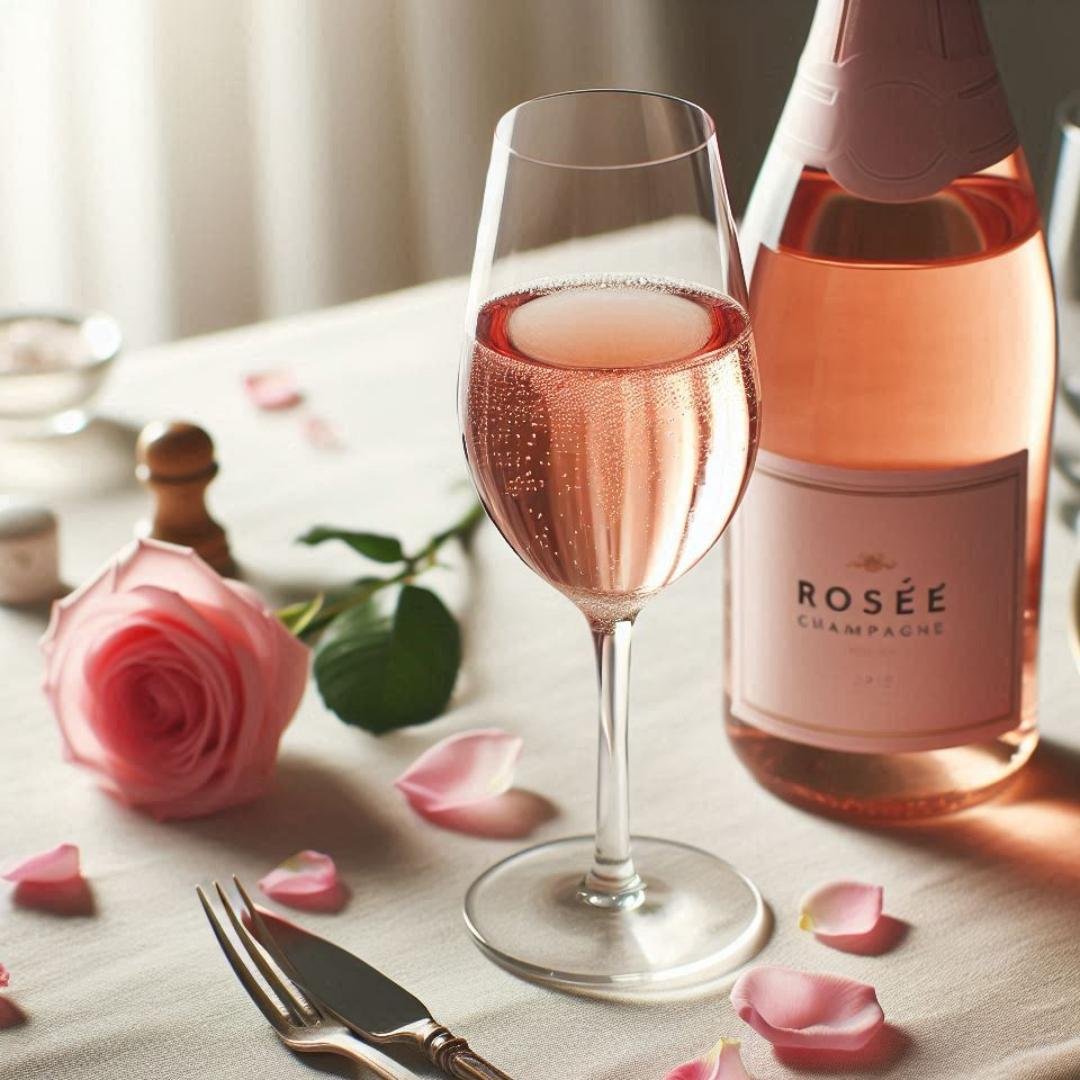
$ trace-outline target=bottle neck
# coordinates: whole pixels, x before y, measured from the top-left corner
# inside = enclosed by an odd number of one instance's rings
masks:
[[[806,164],[826,169],[841,186],[858,196],[879,201],[905,201],[929,196],[960,176],[975,173],[1007,157],[1019,144],[977,0],[820,0],[780,127],[780,140],[786,151]]]

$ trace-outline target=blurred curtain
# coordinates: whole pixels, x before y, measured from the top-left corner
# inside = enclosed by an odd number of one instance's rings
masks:
[[[494,122],[512,104],[542,93],[593,85],[624,85],[670,92],[699,101],[716,117],[733,204],[742,206],[786,94],[816,0],[0,0],[0,309],[25,304],[105,308],[118,316],[136,345],[343,301],[467,269]],[[1078,0],[983,0],[1003,73],[1034,170],[1044,171],[1053,103],[1077,85]]]
[[[0,309],[21,305],[100,307],[120,317],[131,343],[139,344],[324,305],[465,269],[494,120],[513,101],[582,83],[664,85],[660,25],[665,7],[645,0],[511,2],[459,0],[0,0]]]

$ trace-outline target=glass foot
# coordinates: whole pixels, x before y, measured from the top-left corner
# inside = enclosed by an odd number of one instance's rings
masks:
[[[534,981],[567,989],[633,992],[690,988],[710,983],[745,963],[763,947],[768,931],[767,911],[758,889],[729,864],[699,849],[676,842],[634,837],[633,855],[646,889],[640,903],[604,908],[590,903],[582,893],[583,876],[594,858],[593,837],[575,837],[528,849],[497,863],[474,883],[465,899],[465,919],[478,944],[492,959],[514,973]]]

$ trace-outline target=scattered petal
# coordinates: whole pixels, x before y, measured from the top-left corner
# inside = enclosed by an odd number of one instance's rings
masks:
[[[339,879],[336,866],[331,856],[312,850],[304,850],[286,860],[259,881],[259,887],[266,895],[279,902],[297,907],[320,910],[339,910],[347,897]]]
[[[523,740],[497,729],[480,729],[450,736],[425,751],[395,782],[413,808],[422,814],[435,814],[482,802],[504,794],[513,785],[514,771],[522,750]]]
[[[883,904],[883,887],[861,882],[841,880],[824,884],[807,892],[800,901],[799,928],[823,936],[849,936],[867,934],[875,928],[882,916]]]
[[[28,857],[8,867],[0,874],[5,880],[15,883],[29,883],[37,885],[52,885],[69,883],[81,876],[79,847],[69,843],[63,843],[54,848]]]
[[[914,1042],[910,1035],[889,1023],[885,1023],[865,1045],[856,1050],[833,1050],[803,1047],[774,1047],[774,1054],[778,1062],[789,1068],[785,1075],[801,1077],[806,1073],[841,1075],[851,1077],[884,1074],[899,1075],[895,1067],[897,1062],[909,1052]]]
[[[521,839],[528,836],[540,826],[558,816],[558,810],[552,802],[539,794],[518,788],[512,788],[503,794],[483,801],[439,811],[424,811],[425,818],[439,827],[466,834],[494,839]]]
[[[243,385],[249,398],[258,408],[266,410],[280,410],[290,408],[300,403],[302,396],[293,373],[286,370],[269,370],[249,373],[244,376]]]
[[[65,917],[86,917],[94,915],[96,908],[94,895],[90,885],[84,877],[78,876],[65,881],[53,882],[42,882],[24,881],[17,884],[12,892],[11,901],[17,907]]]
[[[302,432],[306,440],[312,445],[321,450],[340,450],[344,448],[345,442],[339,430],[326,419],[315,415],[309,415],[302,421]]]
[[[10,974],[7,968],[2,964],[0,964],[0,988],[6,988],[10,983]]]
[[[702,1058],[679,1066],[667,1074],[664,1080],[752,1080],[742,1064],[740,1053],[741,1040],[735,1038],[722,1037],[713,1049]]]
[[[841,1050],[856,1050],[864,1046],[883,1026],[884,1016],[873,987],[838,975],[811,973],[771,966],[761,966],[749,970],[738,979],[731,992],[731,1000],[740,1018],[775,1046]]]
[[[862,934],[829,936],[817,935],[817,941],[835,950],[861,956],[879,956],[892,951],[901,945],[911,930],[909,923],[884,914],[872,931]]]

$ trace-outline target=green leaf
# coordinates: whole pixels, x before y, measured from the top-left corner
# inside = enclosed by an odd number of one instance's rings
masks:
[[[315,652],[314,675],[324,703],[344,721],[378,734],[405,726],[428,722],[443,713],[453,690],[461,660],[461,635],[456,621],[439,598],[428,589],[405,584],[395,596],[389,589],[366,603],[346,611],[331,623]]]
[[[405,557],[401,543],[397,538],[373,533],[357,532],[326,526],[316,526],[299,538],[299,542],[312,546],[320,544],[328,540],[340,540],[368,559],[382,563],[394,563],[403,561]]]

